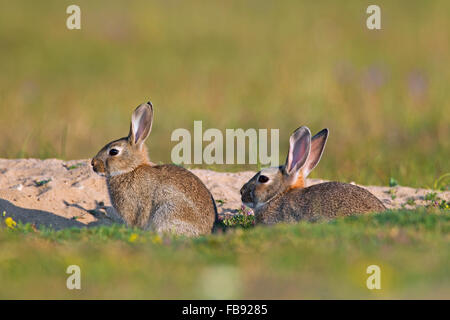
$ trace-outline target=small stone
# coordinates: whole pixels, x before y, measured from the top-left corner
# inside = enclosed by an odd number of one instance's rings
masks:
[[[81,183],[77,182],[74,183],[70,186],[78,189],[84,189],[84,187]]]
[[[10,188],[15,189],[17,190],[20,191],[23,189],[23,185],[22,184],[19,184],[15,185]]]

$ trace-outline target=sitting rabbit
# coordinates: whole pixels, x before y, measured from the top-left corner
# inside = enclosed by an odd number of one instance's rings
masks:
[[[128,136],[111,142],[104,146],[93,159],[91,163],[94,171],[105,176],[111,201],[115,209],[128,226],[136,226],[140,228],[153,230],[159,233],[173,233],[181,235],[194,236],[202,235],[211,233],[214,224],[217,219],[217,212],[214,200],[210,192],[198,177],[182,167],[168,164],[156,165],[150,162],[144,142],[150,133],[153,119],[153,105],[148,102],[138,106],[132,115],[130,130]]]
[[[323,152],[328,135],[328,129],[323,129],[312,138],[309,128],[302,126],[291,135],[290,140],[289,150],[285,165],[279,167],[263,169],[250,179],[240,190],[242,202],[254,210],[256,223],[273,224],[279,222],[295,222],[301,220],[315,221],[323,218],[328,219],[357,213],[380,212],[386,210],[381,201],[365,189],[351,184],[336,182],[327,182],[305,187],[305,179],[318,163]]]

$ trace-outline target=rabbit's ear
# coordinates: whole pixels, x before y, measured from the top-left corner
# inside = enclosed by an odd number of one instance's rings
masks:
[[[326,128],[316,134],[311,140],[311,148],[309,156],[306,161],[302,169],[303,178],[306,178],[309,174],[316,166],[319,162],[323,153],[328,136],[329,130]]]
[[[305,126],[303,126],[294,131],[294,132],[291,136],[289,142],[289,150],[285,166],[285,172],[290,176],[296,176],[299,171],[303,166],[309,155],[310,151],[311,138],[311,134],[310,130]]]
[[[132,115],[130,127],[130,131],[128,137],[129,143],[132,145],[139,145],[143,143],[150,133],[152,127],[153,115],[153,108],[151,102],[146,103],[142,104],[136,108]]]

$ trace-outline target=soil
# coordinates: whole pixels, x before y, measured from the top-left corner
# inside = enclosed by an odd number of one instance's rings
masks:
[[[105,179],[92,171],[89,160],[80,160],[64,161],[56,159],[39,160],[35,159],[0,159],[0,214],[5,212],[5,216],[10,216],[16,221],[33,224],[37,226],[44,225],[59,229],[69,227],[95,226],[101,224],[110,224],[120,220],[111,205],[107,191]],[[241,207],[239,189],[256,173],[248,171],[235,173],[221,172],[199,169],[190,170],[201,179],[212,193],[216,201],[220,217],[236,214]],[[425,195],[433,190],[411,188],[402,186],[391,187],[383,186],[360,186],[367,189],[380,199],[387,208],[399,208],[404,207],[408,209],[426,205]],[[450,191],[432,191],[437,193],[437,197],[450,202]],[[318,179],[308,179],[308,185],[324,182]]]

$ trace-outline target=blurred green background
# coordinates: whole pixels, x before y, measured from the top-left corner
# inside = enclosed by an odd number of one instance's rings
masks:
[[[140,103],[151,99],[155,107],[155,123],[148,143],[152,161],[170,162],[170,151],[176,143],[170,141],[171,132],[178,127],[193,130],[193,120],[203,120],[203,128],[280,128],[280,159],[284,159],[289,135],[298,125],[308,125],[314,133],[327,126],[331,131],[324,158],[311,176],[384,186],[392,176],[401,184],[415,186],[431,186],[438,177],[449,171],[450,101],[450,1],[375,1],[381,8],[382,31],[370,31],[366,27],[368,1],[173,1],[76,1],[81,8],[82,30],[68,30],[66,8],[75,1],[48,1],[42,2],[0,0],[0,157],[27,157],[75,159],[92,157],[107,141],[127,135],[131,111]],[[218,170],[256,169],[256,166],[213,166]]]

